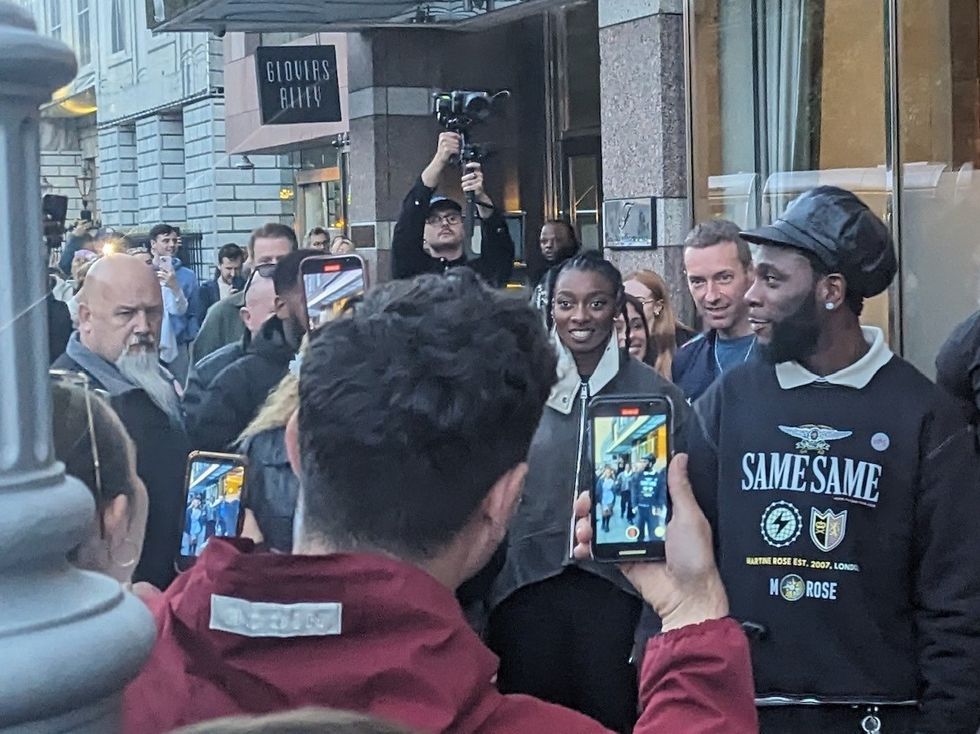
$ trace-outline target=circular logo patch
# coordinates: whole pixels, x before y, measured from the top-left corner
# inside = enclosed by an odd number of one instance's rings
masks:
[[[790,574],[783,577],[780,581],[779,590],[782,597],[787,601],[794,602],[802,598],[805,592],[805,584],[802,578],[796,574]]]
[[[871,445],[876,451],[882,452],[888,449],[890,445],[890,439],[888,435],[882,432],[878,432],[873,435],[871,439]]]
[[[760,524],[761,533],[765,541],[770,545],[777,548],[789,545],[799,537],[802,529],[802,518],[796,507],[788,502],[780,500],[770,504],[763,512]]]

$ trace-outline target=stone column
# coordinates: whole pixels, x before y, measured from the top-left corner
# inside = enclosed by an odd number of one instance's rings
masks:
[[[603,193],[605,199],[655,199],[658,249],[645,251],[607,251],[606,256],[625,272],[650,267],[663,275],[671,289],[673,303],[681,319],[690,322],[693,311],[683,272],[682,241],[690,225],[686,192],[686,132],[682,0],[599,0],[599,25]]]
[[[179,225],[186,220],[186,208],[183,123],[179,114],[163,113],[136,120],[135,128],[139,213],[139,223],[147,230],[155,224],[162,222]]]
[[[42,251],[39,170],[38,106],[56,89],[70,81],[77,67],[69,48],[54,40],[37,35],[29,15],[20,7],[0,1],[0,179],[0,211],[18,213],[0,219],[0,338],[0,652],[0,732],[109,732],[116,729],[120,689],[137,673],[153,642],[153,624],[145,607],[108,577],[76,570],[67,564],[65,555],[91,532],[94,516],[92,495],[79,481],[65,476],[63,465],[53,460],[45,298],[45,257]]]
[[[135,128],[131,123],[127,125],[117,125],[99,130],[98,135],[98,187],[97,198],[100,203],[101,219],[103,225],[121,229],[136,228],[138,224],[137,165]]]

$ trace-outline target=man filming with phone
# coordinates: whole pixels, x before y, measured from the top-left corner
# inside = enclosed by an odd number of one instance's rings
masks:
[[[392,243],[392,274],[395,279],[409,278],[424,273],[441,273],[452,267],[467,265],[493,286],[502,287],[510,277],[513,265],[514,245],[503,217],[485,190],[482,166],[477,162],[468,162],[461,183],[463,193],[473,193],[482,231],[481,256],[469,259],[465,250],[464,208],[454,199],[433,196],[446,169],[454,165],[462,153],[462,138],[457,132],[442,132],[439,137],[435,154],[403,201],[402,209],[395,227]]]

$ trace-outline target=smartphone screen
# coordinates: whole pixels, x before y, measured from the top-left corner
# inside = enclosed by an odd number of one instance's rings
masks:
[[[599,397],[589,403],[590,448],[592,453],[593,537],[592,551],[595,559],[601,561],[660,560],[664,558],[664,545],[670,508],[667,487],[667,465],[672,455],[672,414],[670,400],[661,397],[615,398]]]
[[[187,570],[204,550],[212,537],[235,537],[240,534],[244,513],[242,503],[245,486],[245,469],[246,459],[243,455],[193,452],[188,457],[180,548],[177,564],[178,570]]]
[[[333,320],[343,313],[351,298],[363,296],[366,285],[364,261],[357,255],[328,256],[307,257],[301,264],[301,275],[306,298],[308,321],[311,331]]]

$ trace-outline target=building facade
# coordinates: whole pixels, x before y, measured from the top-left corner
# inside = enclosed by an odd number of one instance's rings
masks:
[[[193,246],[185,253],[202,278],[209,274],[216,248],[229,241],[244,245],[251,230],[267,221],[293,222],[292,176],[287,159],[277,155],[257,155],[245,160],[226,152],[223,42],[208,32],[153,34],[147,27],[145,4],[128,0],[20,0],[34,16],[40,30],[72,46],[79,61],[79,74],[71,84],[57,92],[42,112],[42,191],[69,197],[68,226],[86,207],[103,226],[135,235],[145,234],[155,223],[167,222],[179,227]]]

